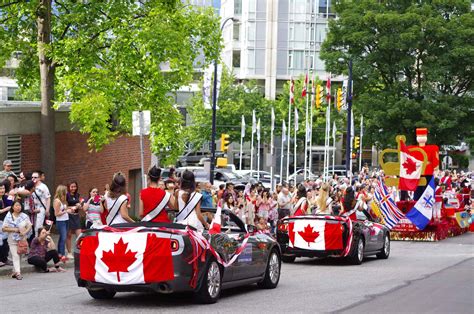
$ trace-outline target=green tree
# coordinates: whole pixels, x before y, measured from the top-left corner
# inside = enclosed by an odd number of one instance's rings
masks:
[[[322,47],[321,57],[326,63],[327,70],[337,73],[347,73],[347,66],[338,62],[338,58],[353,59],[354,97],[353,106],[356,116],[363,113],[365,125],[364,143],[395,146],[394,139],[397,134],[405,134],[410,142],[414,142],[416,127],[429,127],[429,142],[439,144],[455,144],[462,140],[473,143],[474,136],[473,111],[473,72],[472,61],[474,57],[474,18],[470,1],[462,0],[385,1],[369,0],[345,1],[337,1],[335,8],[339,18],[330,22],[328,35]]]
[[[212,10],[194,7],[177,0],[153,0],[143,1],[121,0],[108,1],[44,0],[16,1],[11,0],[0,3],[0,64],[10,58],[14,51],[22,51],[20,67],[16,73],[21,89],[25,91],[40,87],[41,97],[41,154],[42,166],[51,181],[54,177],[55,151],[54,139],[55,131],[53,105],[65,101],[72,101],[71,118],[81,132],[88,133],[90,147],[97,150],[109,143],[118,135],[131,130],[131,113],[135,110],[152,110],[152,150],[171,160],[179,154],[183,143],[182,120],[169,93],[192,81],[196,58],[202,53],[205,60],[214,60],[218,55],[220,38],[219,21]]]
[[[270,143],[271,109],[275,102],[265,99],[260,89],[254,81],[247,82],[240,84],[235,84],[236,78],[224,67],[222,74],[218,103],[219,108],[216,112],[216,133],[218,137],[222,133],[228,133],[232,142],[240,143],[241,129],[241,116],[244,115],[246,123],[246,130],[245,141],[249,140],[251,136],[252,126],[252,112],[255,108],[256,114],[256,119],[261,119],[261,141]],[[187,140],[195,147],[200,147],[211,139],[212,123],[212,110],[204,108],[202,93],[197,93],[190,101],[188,109],[192,122],[190,126],[186,128]],[[275,107],[275,136],[281,133],[281,116]]]

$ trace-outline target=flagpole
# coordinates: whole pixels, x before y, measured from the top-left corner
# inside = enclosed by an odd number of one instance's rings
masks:
[[[310,114],[310,127],[309,150],[308,155],[309,159],[309,172],[312,172],[312,140],[313,120],[313,110],[315,94],[314,81],[314,75],[313,73],[312,82],[312,93],[311,97]]]
[[[359,156],[359,172],[361,172],[362,168],[362,160],[363,150],[362,146],[363,134],[363,115],[361,115],[360,132],[360,138],[359,147],[360,151]]]
[[[239,166],[239,170],[242,170],[242,166],[243,150],[243,140],[245,136],[245,119],[243,115],[242,116],[241,129],[241,133],[240,150],[240,157]]]
[[[308,140],[308,129],[307,131],[308,125],[308,106],[309,100],[306,93],[305,97],[306,99],[305,118],[305,137],[304,156],[304,180],[308,179],[307,178],[307,160]],[[307,79],[309,75],[307,72],[305,80],[305,89],[307,89]]]
[[[260,119],[259,117],[257,124],[257,182],[260,182],[259,171],[260,173],[260,140],[261,136],[260,131]]]
[[[294,172],[295,176],[294,180],[295,180],[294,184],[296,187],[296,180],[297,162],[297,137],[298,123],[297,114],[298,116],[296,105],[295,107],[295,122],[294,141]]]
[[[334,120],[333,122],[333,128],[332,132],[333,136],[333,148],[332,163],[333,175],[334,173],[335,162],[336,144],[336,125]]]
[[[271,113],[271,135],[270,150],[271,162],[270,167],[271,187],[271,191],[275,190],[274,189],[274,169],[273,165],[274,145],[274,119],[275,121],[274,110],[272,106]]]
[[[291,78],[290,81],[290,86],[288,114],[288,131],[287,142],[288,140],[287,147],[287,159],[286,174],[286,178],[288,182],[289,174],[289,169],[290,155],[290,151],[291,145],[290,147],[291,137],[291,112],[292,94],[293,82]]]
[[[282,132],[281,147],[280,166],[280,184],[282,184],[283,177],[283,173],[284,155],[284,145],[286,134],[285,126],[285,122],[283,118],[282,120]]]
[[[252,122],[252,126],[251,143],[251,148],[250,165],[250,174],[252,177],[253,171],[253,160],[254,142],[254,130],[255,110],[253,110]]]

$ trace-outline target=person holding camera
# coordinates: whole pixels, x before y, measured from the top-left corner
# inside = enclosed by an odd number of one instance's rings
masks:
[[[65,272],[65,269],[60,267],[60,259],[58,253],[54,248],[54,243],[50,236],[50,231],[42,227],[38,231],[38,236],[32,240],[30,250],[28,257],[28,263],[35,266],[45,273],[50,272]],[[54,267],[47,268],[47,263],[52,259],[54,263]]]

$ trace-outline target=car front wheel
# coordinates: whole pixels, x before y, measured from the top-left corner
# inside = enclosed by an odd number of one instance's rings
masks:
[[[213,259],[209,264],[201,285],[200,289],[196,293],[195,297],[197,302],[208,304],[216,303],[220,295],[221,290],[222,286],[221,280],[222,278],[220,269],[218,263]]]
[[[95,299],[111,299],[115,296],[116,292],[111,290],[103,289],[87,289],[91,297]]]
[[[390,254],[390,238],[388,234],[385,234],[384,239],[384,245],[382,249],[376,256],[380,259],[388,259],[388,258]]]
[[[260,288],[271,289],[276,288],[279,282],[280,277],[281,263],[280,257],[278,253],[274,250],[271,253],[268,261],[264,279],[260,282],[259,281],[258,285]]]

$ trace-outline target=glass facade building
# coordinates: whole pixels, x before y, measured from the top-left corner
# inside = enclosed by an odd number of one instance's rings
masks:
[[[222,0],[220,14],[223,20],[229,17],[236,17],[240,22],[227,24],[223,32],[224,41],[223,60],[228,67],[233,68],[234,73],[238,79],[256,79],[265,85],[265,94],[267,98],[273,99],[285,81],[309,71],[322,79],[327,77],[324,64],[319,57],[319,52],[326,35],[328,27],[328,20],[335,17],[331,7],[331,0]]]

